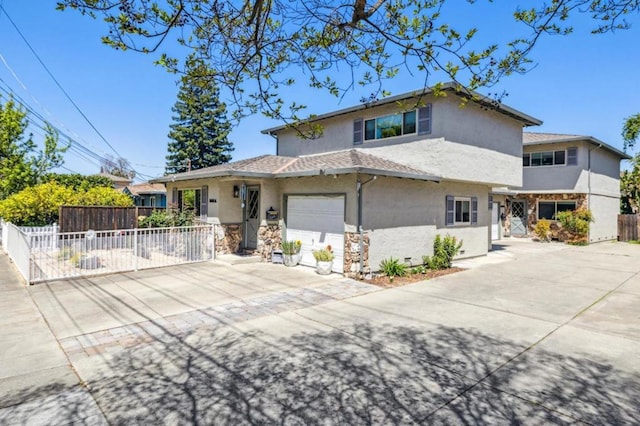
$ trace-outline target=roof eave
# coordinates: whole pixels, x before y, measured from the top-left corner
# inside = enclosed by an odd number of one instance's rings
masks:
[[[202,179],[233,176],[252,178],[269,178],[275,176],[271,173],[239,171],[231,170],[224,171],[192,174],[170,175],[155,179],[149,181],[152,183],[165,183],[198,179]]]
[[[570,142],[575,142],[584,141],[589,142],[595,145],[598,145],[618,155],[623,159],[627,159],[628,160],[632,158],[630,155],[594,137],[588,136],[584,136],[574,135],[576,136],[571,136],[540,141],[524,142],[523,145],[526,146],[532,146],[550,144]]]
[[[335,111],[314,116],[297,124],[303,125],[363,110],[429,94],[434,91],[430,88],[426,88],[421,91],[417,90],[385,98],[377,102],[372,106],[365,103]],[[496,109],[509,116],[520,121],[527,127],[541,125],[542,121],[519,111],[506,105],[500,103]],[[463,93],[478,99],[472,99],[472,101],[486,105],[495,105],[495,101],[474,91],[465,90],[459,91],[457,83],[449,82],[441,86],[442,90],[449,91],[454,91],[459,96]],[[272,135],[290,127],[290,125],[282,125],[262,130],[261,133]]]

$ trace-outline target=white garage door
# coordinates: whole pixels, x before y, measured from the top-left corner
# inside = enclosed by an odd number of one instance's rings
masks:
[[[333,263],[333,271],[343,273],[344,241],[344,212],[345,207],[344,196],[310,196],[288,196],[287,201],[287,221],[286,240],[300,240],[303,244],[301,250],[302,254],[301,265],[315,266],[316,262],[311,251],[331,245],[335,257]]]

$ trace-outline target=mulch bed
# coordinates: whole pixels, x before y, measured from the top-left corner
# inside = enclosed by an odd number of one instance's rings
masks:
[[[386,288],[397,287],[442,276],[466,270],[464,268],[454,267],[448,269],[433,271],[429,271],[424,274],[409,274],[403,277],[396,277],[391,281],[389,277],[382,275],[375,276],[372,278],[363,280],[364,282]]]

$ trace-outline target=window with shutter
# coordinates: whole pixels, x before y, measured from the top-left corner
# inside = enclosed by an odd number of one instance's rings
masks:
[[[489,195],[488,200],[488,206],[489,210],[492,210],[493,208],[493,196],[491,195]]]
[[[453,226],[455,222],[454,223],[455,213],[455,208],[454,197],[447,194],[446,199],[446,226]]]
[[[571,147],[567,149],[567,153],[566,164],[569,165],[577,165],[578,161],[577,160],[577,154],[578,148],[576,147]]]
[[[431,113],[432,107],[430,103],[424,107],[418,109],[418,134],[427,134],[431,133]]]
[[[362,119],[358,119],[353,121],[353,144],[355,145],[364,143],[363,142],[363,121]]]

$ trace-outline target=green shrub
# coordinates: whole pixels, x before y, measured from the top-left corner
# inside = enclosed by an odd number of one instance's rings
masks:
[[[168,210],[155,210],[151,215],[138,217],[138,228],[155,228],[188,226],[192,226],[195,220],[195,216],[192,210],[180,212],[174,209]]]
[[[0,216],[6,221],[19,226],[42,226],[51,224],[58,221],[60,205],[79,205],[83,206],[92,205],[125,206],[132,206],[133,202],[130,197],[111,188],[97,187],[91,188],[87,191],[77,190],[61,185],[56,182],[49,182],[39,185],[28,187],[4,200],[0,201]]]
[[[567,242],[572,243],[587,243],[586,239],[589,231],[590,224],[593,220],[592,213],[587,209],[580,208],[573,211],[564,211],[556,214],[556,219],[561,223],[562,227],[568,231],[573,237]]]
[[[543,219],[539,219],[534,228],[534,233],[539,240],[542,241],[549,242],[551,239],[551,232],[550,221]]]
[[[420,266],[413,267],[410,272],[412,273],[410,274],[424,274],[427,272],[427,268],[423,265],[418,265]]]
[[[391,281],[397,276],[401,277],[407,275],[407,265],[399,261],[399,259],[395,259],[393,257],[383,260],[380,264],[380,270],[384,275],[388,276]]]
[[[447,234],[443,240],[439,234],[434,238],[433,249],[433,256],[423,256],[423,262],[426,267],[433,270],[438,270],[451,268],[453,259],[458,253],[463,243],[462,239],[459,243],[455,237]]]

